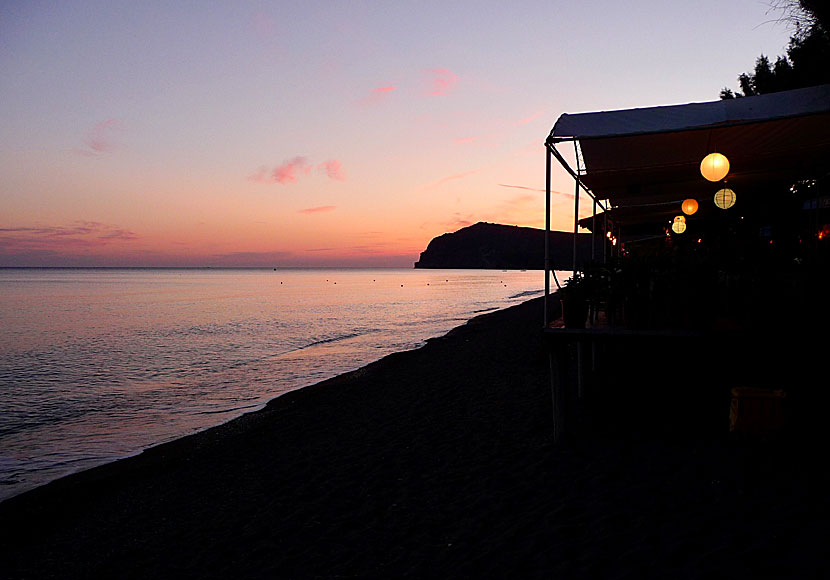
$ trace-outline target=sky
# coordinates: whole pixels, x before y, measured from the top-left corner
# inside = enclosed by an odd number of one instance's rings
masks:
[[[757,55],[782,55],[791,32],[763,0],[668,2],[664,0],[499,2],[477,1],[183,2],[39,2],[0,2],[0,266],[107,266],[410,267],[433,237],[481,221],[544,228],[545,140],[559,114],[717,100],[721,87],[736,87],[739,73],[752,69]],[[573,229],[573,182],[558,167],[553,176],[552,229]]]

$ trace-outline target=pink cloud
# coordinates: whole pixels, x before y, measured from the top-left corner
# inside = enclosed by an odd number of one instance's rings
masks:
[[[359,101],[359,104],[365,106],[375,106],[388,99],[391,94],[392,93],[397,90],[397,86],[393,85],[378,87],[370,90],[368,95]]]
[[[310,175],[315,166],[305,157],[297,156],[272,169],[265,166],[260,166],[257,171],[247,177],[249,181],[266,184],[295,184],[299,179]],[[316,170],[332,179],[345,182],[346,177],[341,162],[335,159],[331,159],[317,165]]]
[[[427,92],[429,95],[442,96],[450,94],[454,89],[458,80],[458,75],[447,69],[433,69],[426,71],[428,88]]]
[[[322,163],[317,166],[320,171],[326,174],[329,178],[340,181],[346,181],[345,173],[339,160],[331,159]]]
[[[307,159],[303,157],[296,157],[275,168],[272,173],[273,181],[280,184],[295,183],[301,175],[307,175],[311,172],[311,167],[308,163]]]
[[[311,214],[329,212],[335,210],[337,206],[318,206],[320,207],[315,207],[298,210],[298,213],[305,214]]]
[[[85,142],[87,146],[93,154],[97,154],[109,152],[117,148],[121,136],[124,132],[124,127],[120,120],[114,119],[107,119],[96,124],[88,133]]]
[[[478,140],[478,137],[468,137],[464,138],[459,138],[455,139],[455,144],[465,144],[474,142]]]

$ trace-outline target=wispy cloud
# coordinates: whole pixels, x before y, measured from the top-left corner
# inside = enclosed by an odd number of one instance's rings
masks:
[[[271,175],[274,182],[281,184],[294,183],[298,180],[300,175],[309,175],[311,168],[306,158],[298,156],[278,166],[273,170]]]
[[[426,185],[423,189],[433,189],[451,181],[462,179],[469,176],[479,172],[479,169],[469,171],[450,175],[440,179],[436,181]]]
[[[319,206],[317,207],[307,208],[298,210],[298,213],[305,214],[312,214],[329,212],[335,210],[337,206]]]
[[[470,213],[466,214],[462,214],[459,212],[455,212],[450,220],[442,223],[441,225],[451,228],[458,229],[469,226],[475,223],[473,214]]]
[[[369,107],[378,105],[389,99],[392,94],[399,89],[396,85],[387,85],[385,86],[377,87],[370,90],[368,94],[358,101],[358,104]]]
[[[285,185],[297,183],[300,178],[309,176],[315,167],[306,157],[296,156],[271,169],[266,166],[260,166],[257,171],[247,177],[249,181],[266,184],[278,184]],[[316,165],[318,172],[334,180],[345,181],[345,172],[341,162],[336,159],[331,159]]]
[[[5,254],[12,254],[37,252],[48,254],[60,255],[65,252],[83,248],[88,249],[137,240],[139,236],[134,232],[114,225],[91,221],[75,221],[68,225],[41,226],[0,228],[0,253]]]
[[[86,155],[100,155],[114,151],[118,149],[125,130],[124,124],[119,119],[108,119],[98,123],[89,130],[84,140],[85,148],[80,150],[79,152]]]
[[[540,117],[543,113],[540,111],[533,114],[518,121],[519,126],[520,125],[524,125],[529,123],[535,120]]]
[[[524,186],[516,185],[503,184],[499,183],[498,186],[508,188],[512,188],[545,193],[546,191],[545,189],[541,189],[528,187]],[[553,194],[569,197],[573,200],[574,194],[551,190],[552,195]]]
[[[449,95],[456,87],[458,80],[458,76],[448,69],[438,68],[425,71],[426,76],[427,92],[428,95],[439,96]]]
[[[317,166],[318,170],[319,170],[330,178],[335,180],[342,181],[346,181],[345,173],[342,167],[342,163],[336,159],[331,159],[326,161],[325,161]]]

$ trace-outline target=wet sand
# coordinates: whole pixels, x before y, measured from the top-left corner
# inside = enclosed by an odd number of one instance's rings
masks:
[[[417,350],[394,354],[361,369],[275,399],[266,408],[204,432],[153,448],[138,456],[70,476],[0,504],[0,578],[563,578],[590,577],[613,578],[803,577],[823,574],[830,477],[824,474],[819,442],[800,434],[769,441],[737,441],[724,434],[659,433],[620,421],[616,426],[577,433],[553,446],[548,360],[541,341],[541,303],[539,299],[482,316]]]

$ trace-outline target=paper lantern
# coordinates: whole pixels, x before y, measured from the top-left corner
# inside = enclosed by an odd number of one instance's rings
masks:
[[[687,227],[685,222],[681,221],[674,221],[672,225],[672,231],[676,233],[676,234],[680,234],[685,232]]]
[[[698,209],[698,202],[694,199],[690,198],[683,201],[681,208],[684,214],[689,215],[693,215]]]
[[[710,181],[715,182],[722,180],[728,174],[730,166],[728,159],[723,155],[719,153],[710,153],[703,158],[700,165],[700,171],[704,178]]]
[[[674,217],[673,222],[681,222],[685,223],[686,220],[685,217],[686,216],[680,215]]]
[[[717,207],[721,209],[727,209],[733,206],[736,201],[736,195],[734,191],[728,188],[724,188],[717,191],[714,196],[714,202]]]

